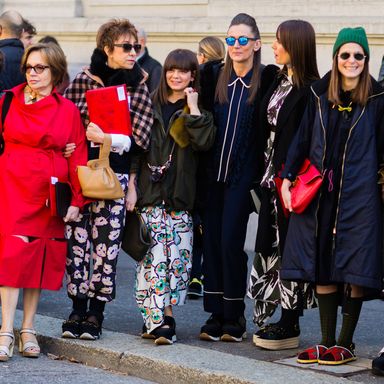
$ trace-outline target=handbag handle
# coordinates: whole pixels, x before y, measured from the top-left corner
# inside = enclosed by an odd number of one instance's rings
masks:
[[[143,232],[146,231],[148,232],[149,230],[145,222],[138,209],[136,208],[135,207],[134,211],[138,217],[140,222],[140,232],[139,230],[140,241],[144,244],[148,246],[151,246],[152,244],[151,239],[147,242],[144,237],[145,237]]]
[[[104,134],[104,141],[100,148],[99,155],[99,160],[106,159],[110,158],[109,157],[112,140],[111,139],[111,135],[109,134]]]

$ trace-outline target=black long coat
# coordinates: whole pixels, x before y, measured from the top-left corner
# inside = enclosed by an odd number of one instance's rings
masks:
[[[310,92],[309,84],[300,88],[294,86],[286,98],[279,112],[276,126],[275,137],[273,147],[274,149],[273,164],[276,174],[281,170],[285,162],[289,147],[300,125],[306,106]],[[256,251],[260,252],[267,255],[271,254],[272,250],[273,235],[271,218],[270,190],[262,190],[262,203],[259,216],[258,229],[256,243]],[[270,128],[267,119],[267,110],[270,99],[276,89],[280,83],[282,74],[276,73],[274,80],[272,84],[262,100],[260,110],[260,126],[264,132],[264,136],[269,137],[270,133]],[[288,221],[284,216],[278,199],[278,223],[280,243],[280,248],[283,249],[288,225]]]
[[[341,149],[343,157],[335,226],[336,236],[333,250],[330,280],[334,282],[347,283],[374,289],[381,289],[383,272],[382,239],[382,206],[380,190],[378,183],[378,171],[383,163],[384,137],[384,91],[373,78],[373,91],[365,107],[356,105],[351,121],[348,137],[345,144]],[[330,73],[311,87],[312,94],[297,135],[290,148],[282,177],[295,176],[305,157],[309,157],[310,161],[322,172],[324,168],[324,160],[327,147],[326,134],[328,128],[329,114],[335,113],[327,99],[327,92]],[[317,246],[317,214],[319,207],[320,196],[318,196],[302,214],[291,214],[282,262],[281,277],[288,280],[298,280],[316,282]]]

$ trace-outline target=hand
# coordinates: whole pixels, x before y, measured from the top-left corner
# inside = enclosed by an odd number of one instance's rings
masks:
[[[191,87],[187,87],[184,91],[185,94],[187,99],[187,103],[190,110],[190,114],[199,116],[202,114],[201,113],[198,107],[198,93]]]
[[[87,128],[86,132],[86,136],[88,140],[93,142],[96,143],[101,143],[101,145],[104,141],[104,133],[99,126],[91,122],[90,122]]]
[[[285,178],[283,181],[281,189],[282,198],[286,209],[287,209],[291,212],[292,212],[291,199],[291,195],[290,188],[292,184],[293,183],[289,180]]]
[[[381,184],[381,194],[382,200],[384,203],[384,184]]]
[[[137,200],[137,194],[135,186],[130,187],[129,185],[128,190],[126,197],[126,202],[125,200],[126,205],[126,209],[129,211],[133,211],[135,207]]]
[[[76,144],[74,143],[67,143],[64,150],[63,151],[63,155],[65,158],[69,158],[75,150],[76,148]]]
[[[71,206],[70,206],[67,211],[67,213],[63,220],[65,221],[63,222],[70,222],[74,221],[78,218],[79,214],[79,207]]]

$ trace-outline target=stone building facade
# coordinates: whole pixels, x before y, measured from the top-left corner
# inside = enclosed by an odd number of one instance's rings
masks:
[[[384,0],[378,0],[254,0],[89,0],[0,0],[0,11],[11,9],[17,10],[35,25],[40,36],[50,34],[56,36],[67,55],[72,77],[84,65],[88,63],[92,51],[95,45],[95,37],[98,27],[110,18],[119,17],[129,18],[134,24],[143,27],[148,33],[150,54],[162,62],[170,50],[180,47],[196,50],[198,41],[203,37],[209,35],[224,37],[231,18],[239,12],[249,13],[256,18],[261,32],[263,45],[262,52],[262,61],[267,64],[273,62],[271,44],[275,36],[275,31],[280,22],[288,19],[299,18],[310,21],[316,30],[318,48],[317,53],[320,72],[323,74],[330,68],[332,45],[339,29],[345,26],[364,26],[368,34],[371,50],[371,73],[377,77],[384,50]]]

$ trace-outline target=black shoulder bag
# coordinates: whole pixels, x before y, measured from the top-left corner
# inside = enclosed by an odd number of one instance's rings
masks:
[[[0,132],[0,155],[2,155],[4,151],[5,147],[5,143],[3,135],[4,128],[4,124],[6,116],[10,107],[11,102],[13,97],[13,93],[11,92],[6,92],[4,97],[4,101],[2,107],[1,116],[2,128]]]

